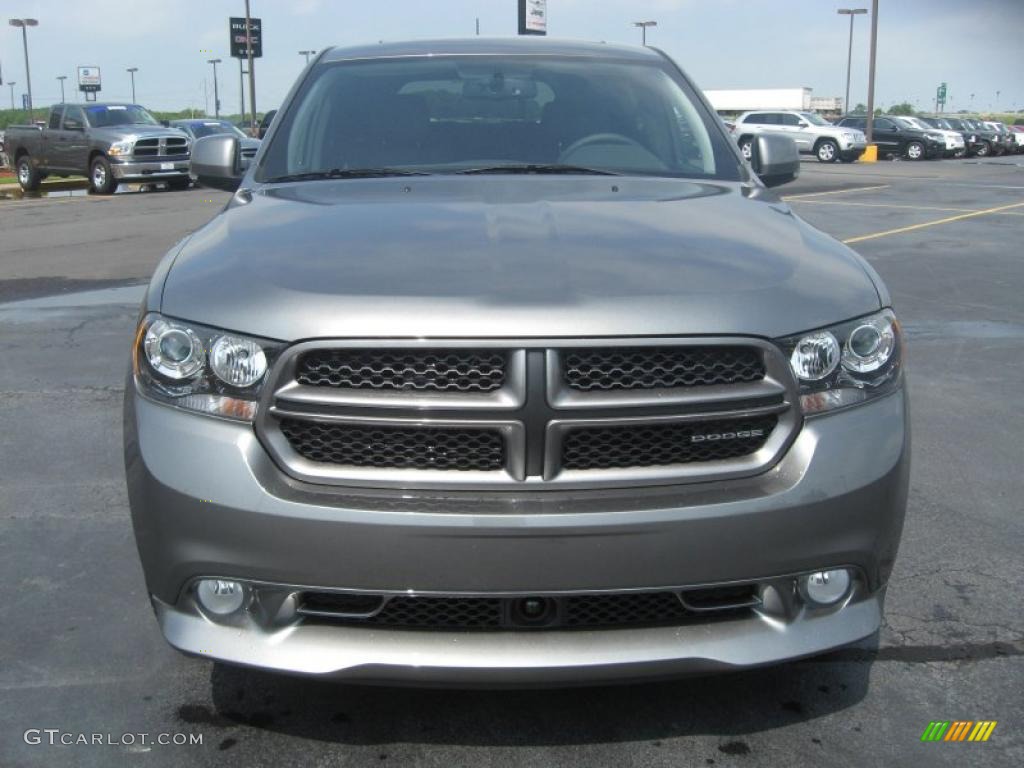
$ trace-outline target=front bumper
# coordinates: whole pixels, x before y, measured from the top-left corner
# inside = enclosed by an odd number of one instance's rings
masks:
[[[189,169],[189,159],[186,155],[185,159],[177,158],[173,160],[168,159],[149,161],[111,161],[111,169],[115,178],[123,181],[128,180],[149,180],[187,177]]]
[[[880,625],[884,586],[892,567],[903,523],[909,467],[909,436],[903,390],[867,405],[807,421],[783,461],[764,474],[741,480],[625,491],[499,493],[374,491],[316,487],[287,478],[271,461],[250,427],[183,412],[145,400],[129,385],[126,400],[126,465],[133,523],[147,583],[165,638],[181,651],[245,665],[358,680],[503,684],[560,683],[632,678],[768,664],[824,651],[871,635]],[[839,611],[800,611],[783,619],[755,611],[741,618],[671,627],[593,631],[506,631],[490,633],[417,631],[296,623],[280,628],[218,625],[195,610],[187,585],[199,575],[331,588],[435,594],[530,594],[646,589],[764,579],[841,565],[853,566],[862,576],[862,586]]]

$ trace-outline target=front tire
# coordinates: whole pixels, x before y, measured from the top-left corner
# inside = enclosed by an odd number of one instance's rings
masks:
[[[975,153],[976,157],[987,157],[990,153],[991,148],[989,142],[983,142],[977,149]]]
[[[826,139],[820,142],[816,149],[816,155],[819,162],[826,163],[835,163],[839,157],[839,150],[837,145],[834,141]]]
[[[28,154],[24,154],[18,159],[16,164],[18,181],[23,191],[37,191],[40,185],[42,177],[32,165],[31,159]]]
[[[920,142],[916,141],[910,141],[905,148],[905,156],[910,160],[917,161],[925,159],[926,154],[924,145]]]
[[[108,159],[104,155],[99,155],[93,159],[90,167],[89,180],[91,191],[96,194],[107,195],[112,194],[116,189],[118,182],[114,176]]]

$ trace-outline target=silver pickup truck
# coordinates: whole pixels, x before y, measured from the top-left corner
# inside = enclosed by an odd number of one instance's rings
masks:
[[[6,151],[17,172],[19,184],[26,191],[35,190],[47,175],[86,175],[93,193],[112,194],[120,182],[165,182],[173,189],[186,189],[189,183],[190,140],[180,131],[164,127],[145,108],[130,104],[62,104],[52,107],[45,127],[29,126],[10,126],[6,132]]]

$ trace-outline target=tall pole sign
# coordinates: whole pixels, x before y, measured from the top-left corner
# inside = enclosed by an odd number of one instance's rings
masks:
[[[519,22],[518,34],[523,35],[547,35],[547,0],[518,0]]]
[[[253,79],[253,59],[262,57],[262,26],[261,19],[252,17],[229,17],[230,43],[230,55],[239,60],[240,74],[240,86],[241,118],[245,118],[245,105],[243,67],[243,62],[249,61],[250,95],[250,107],[252,111],[251,120],[255,123],[255,87]],[[247,18],[248,22],[248,34],[247,31]]]
[[[79,91],[85,93],[85,97],[87,101],[95,101],[97,92],[101,91],[101,76],[99,67],[87,66],[77,66],[77,75]]]

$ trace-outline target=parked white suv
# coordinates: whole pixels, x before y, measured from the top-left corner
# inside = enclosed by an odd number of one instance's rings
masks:
[[[754,136],[767,133],[787,136],[795,141],[800,152],[806,154],[814,154],[820,162],[854,162],[866,149],[866,137],[860,130],[837,127],[813,112],[787,111],[750,111],[739,116],[732,131],[744,156],[749,160]]]

